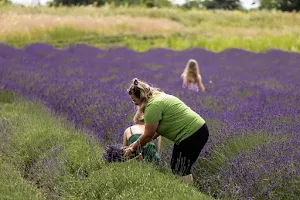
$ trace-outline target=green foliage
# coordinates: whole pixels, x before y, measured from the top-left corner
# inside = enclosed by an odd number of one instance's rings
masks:
[[[276,9],[277,5],[277,0],[260,0],[260,9]]]
[[[106,4],[110,4],[116,6],[144,6],[149,8],[156,7],[169,7],[173,5],[167,0],[55,0],[50,4],[53,6],[57,6],[64,5],[68,6],[77,5],[91,5],[102,6]]]
[[[14,93],[13,93],[10,91],[4,90],[0,90],[0,103],[11,103],[13,102],[15,97]]]
[[[298,0],[261,0],[260,3],[260,9],[274,9],[284,11],[299,11],[300,9],[300,1]]]
[[[219,9],[232,10],[241,9],[241,4],[239,0],[206,0],[201,3],[201,4],[208,9]]]
[[[29,182],[23,179],[20,174],[14,167],[14,166],[9,163],[5,162],[0,156],[0,198],[3,199],[23,200],[26,199],[35,200],[39,200],[43,199],[41,195],[38,195],[37,189]]]
[[[213,174],[217,172],[220,168],[222,166],[226,163],[225,161],[235,157],[241,152],[250,152],[253,147],[264,144],[272,139],[276,139],[277,138],[272,138],[266,134],[264,133],[259,134],[255,133],[248,133],[244,135],[237,136],[227,141],[223,141],[221,145],[220,143],[213,153],[212,154],[211,158],[207,163],[203,163],[200,165],[204,165],[208,166],[203,168],[207,169],[208,167],[208,171]]]
[[[242,8],[241,4],[239,0],[191,0],[187,0],[181,7],[187,9],[191,9],[193,8],[200,9],[198,8],[214,9],[234,10],[240,9]]]
[[[50,6],[60,6],[64,5],[69,6],[77,6],[86,5],[90,5],[96,2],[97,2],[97,5],[104,5],[105,1],[103,0],[52,0],[54,1],[50,2]]]
[[[185,1],[187,2],[185,3],[181,6],[180,7],[187,9],[192,9],[196,8],[194,9],[199,9],[201,4],[202,4],[202,1],[201,0],[197,0],[191,1],[187,0],[189,1]]]
[[[156,47],[170,48],[179,50],[194,47],[198,47],[217,52],[229,48],[235,47],[257,52],[265,51],[274,48],[290,51],[300,52],[300,36],[296,37],[292,35],[266,36],[258,36],[251,38],[246,38],[234,36],[230,37],[219,37],[221,36],[208,37],[192,34],[187,35],[176,33],[166,36],[157,35],[149,36],[141,36],[133,34],[124,36],[120,35],[112,36],[105,36],[95,33],[68,28],[58,28],[47,32],[42,31],[38,32],[37,30],[33,36],[20,34],[16,35],[11,35],[6,38],[6,43],[16,47],[23,47],[24,45],[36,42],[44,42],[59,48],[65,47],[73,43],[82,43],[103,48],[114,46],[124,46],[139,51],[144,51]]]
[[[11,5],[11,2],[8,0],[0,0],[0,7],[5,6]]]

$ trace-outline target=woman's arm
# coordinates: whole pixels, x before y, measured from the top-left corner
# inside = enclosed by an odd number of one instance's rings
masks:
[[[157,141],[156,146],[156,150],[159,154],[161,147],[161,136],[158,136],[156,139],[156,143]]]

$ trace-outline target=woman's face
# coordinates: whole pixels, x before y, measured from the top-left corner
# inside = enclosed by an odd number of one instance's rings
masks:
[[[130,95],[131,98],[133,103],[138,106],[141,105],[141,100],[136,97],[136,96],[132,94],[133,95]]]

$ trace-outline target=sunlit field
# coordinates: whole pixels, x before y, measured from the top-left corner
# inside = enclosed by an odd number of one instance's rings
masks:
[[[292,200],[300,198],[300,42],[300,14],[262,11],[221,11],[131,8],[122,7],[116,8],[107,5],[101,8],[88,7],[56,8],[42,8],[0,7],[0,199],[151,199],[262,199],[285,199]],[[161,156],[164,165],[158,167],[142,162],[105,163],[102,157],[103,150],[107,144],[122,143],[124,129],[133,124],[134,106],[126,91],[134,77],[144,80],[170,94],[177,96],[205,119],[210,132],[210,137],[192,171],[195,179],[193,186],[183,183],[170,173],[169,166],[173,143],[163,139]],[[181,74],[187,62],[191,57],[198,61],[206,91],[197,93],[182,88]]]
[[[100,47],[105,47],[115,45],[123,45],[139,51],[143,51],[153,47],[162,47],[176,49],[183,49],[193,47],[200,47],[214,51],[220,51],[230,47],[235,47],[255,51],[263,51],[272,48],[294,51],[300,51],[300,28],[299,24],[300,18],[300,13],[288,13],[272,11],[250,11],[246,12],[236,11],[224,11],[218,10],[214,11],[196,10],[185,11],[180,9],[173,8],[157,9],[114,7],[108,5],[101,8],[88,7],[56,8],[48,8],[40,7],[30,8],[8,7],[0,7],[0,41],[4,42],[17,47],[36,42],[46,42],[58,47],[63,47],[71,43],[78,43],[78,42]]]

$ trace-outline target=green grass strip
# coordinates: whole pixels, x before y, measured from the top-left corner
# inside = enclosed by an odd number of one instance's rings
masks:
[[[265,51],[271,49],[282,49],[282,50],[298,52],[300,51],[300,35],[285,34],[283,35],[260,35],[253,37],[248,37],[234,36],[230,37],[210,36],[212,37],[193,34],[188,34],[174,33],[170,35],[162,36],[164,35],[155,35],[147,36],[131,34],[127,35],[112,35],[108,36],[97,33],[74,28],[72,27],[57,27],[47,30],[37,30],[27,33],[16,33],[3,36],[1,41],[12,46],[20,48],[24,47],[26,45],[37,42],[47,43],[55,47],[60,48],[76,43],[82,43],[98,47],[104,48],[112,46],[124,46],[139,51],[144,51],[156,47],[169,48],[179,50],[194,47],[198,47],[217,52],[229,48],[239,48],[251,51],[258,52]]]
[[[14,166],[9,163],[5,162],[0,156],[0,197],[1,199],[12,200],[22,200],[26,199],[31,200],[39,200],[43,199],[41,195],[37,195],[39,194],[35,186],[31,183],[23,179],[21,175],[14,167]]]

